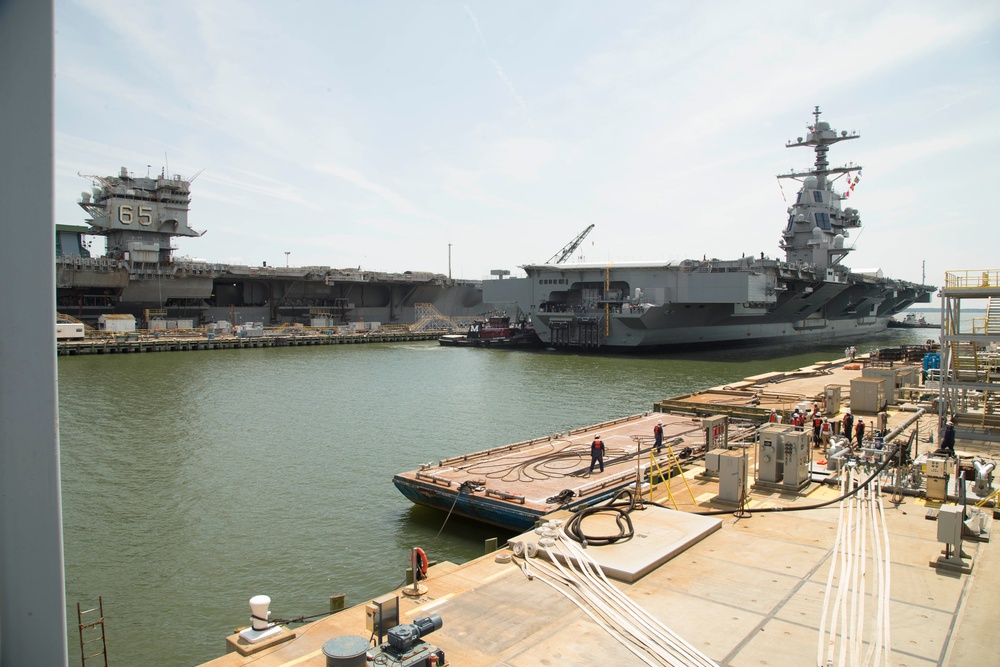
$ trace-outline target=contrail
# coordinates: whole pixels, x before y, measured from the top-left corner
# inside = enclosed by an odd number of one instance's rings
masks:
[[[487,58],[494,67],[501,80],[505,83],[514,99],[522,109],[530,124],[531,120],[527,106],[524,100],[517,92],[513,84],[507,76],[498,62],[490,55],[488,47],[483,34],[479,26],[477,19],[467,4],[462,6],[469,17],[478,35],[485,54]]]

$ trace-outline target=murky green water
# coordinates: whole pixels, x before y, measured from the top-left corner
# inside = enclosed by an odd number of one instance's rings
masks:
[[[441,348],[435,343],[417,343],[59,358],[60,428],[71,665],[79,665],[75,604],[104,598],[110,659],[113,665],[192,665],[223,655],[225,635],[249,622],[247,601],[253,594],[269,594],[273,616],[288,618],[325,611],[329,594],[345,593],[351,606],[401,584],[412,545],[422,546],[433,560],[464,561],[482,554],[485,538],[510,536],[453,516],[437,538],[445,514],[412,506],[392,487],[391,474],[434,460],[648,410],[656,400],[776,369],[789,369],[842,355],[843,345],[792,351],[783,346],[643,357],[614,357]],[[934,331],[890,331],[878,339],[855,342],[861,352],[874,347],[923,342]]]

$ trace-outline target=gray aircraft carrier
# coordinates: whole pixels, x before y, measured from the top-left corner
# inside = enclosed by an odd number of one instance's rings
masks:
[[[492,305],[529,316],[543,342],[557,348],[629,350],[679,346],[822,340],[853,338],[886,329],[891,316],[916,303],[928,303],[936,287],[883,277],[880,271],[853,271],[841,262],[856,247],[845,240],[862,225],[858,210],[843,205],[862,167],[830,167],[826,156],[832,144],[858,138],[858,133],[837,132],[822,120],[817,106],[807,136],[788,142],[787,147],[812,147],[816,156],[813,169],[778,176],[801,181],[801,188],[789,211],[780,246],[786,258],[746,257],[734,260],[705,259],[663,263],[563,264],[556,262],[522,266],[528,277],[484,281],[484,300]],[[836,181],[846,175],[841,192],[833,188]]]
[[[392,273],[323,266],[291,267],[234,265],[173,257],[172,240],[177,237],[197,237],[203,234],[189,226],[190,182],[177,175],[136,177],[123,166],[118,176],[89,176],[95,187],[82,195],[79,204],[88,214],[87,226],[57,225],[57,310],[87,323],[95,323],[101,315],[116,313],[188,321],[194,326],[217,321],[271,325],[295,321],[328,326],[358,322],[411,325],[421,319],[438,319],[438,327],[483,313],[481,282],[453,279],[442,274],[414,271]],[[94,257],[86,244],[86,235],[100,235],[107,239],[106,255]]]

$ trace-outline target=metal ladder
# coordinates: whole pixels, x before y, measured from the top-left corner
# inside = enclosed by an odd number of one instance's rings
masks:
[[[104,667],[108,666],[103,607],[103,598],[99,597],[99,607],[82,610],[79,601],[77,606],[82,666],[86,667],[88,660],[99,657],[103,657]],[[84,617],[95,612],[99,613],[99,619],[85,623]],[[87,651],[97,648],[96,642],[100,642],[99,651],[88,655]]]

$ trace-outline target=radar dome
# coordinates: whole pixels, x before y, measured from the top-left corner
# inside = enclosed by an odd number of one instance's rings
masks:
[[[823,121],[819,121],[816,126],[816,129],[820,131],[829,130],[830,126],[829,122]]]
[[[844,244],[844,236],[841,234],[837,234],[833,240],[833,247],[838,249],[843,248]]]
[[[814,176],[809,176],[804,179],[803,184],[805,188],[810,189],[815,189],[817,186],[817,178]]]

